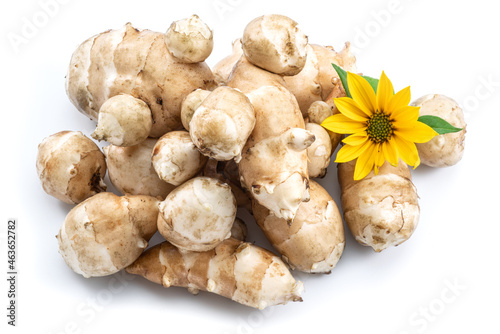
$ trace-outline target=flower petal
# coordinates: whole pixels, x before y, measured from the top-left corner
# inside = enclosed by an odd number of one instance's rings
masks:
[[[376,97],[375,93],[373,89],[367,81],[362,77],[354,73],[348,72],[347,78],[349,90],[353,99],[364,112],[370,117],[376,109]]]
[[[362,145],[354,146],[350,145],[346,145],[342,146],[340,150],[337,153],[336,159],[335,162],[340,163],[348,162],[357,158],[371,146],[373,146],[372,142],[371,141],[367,141]]]
[[[347,97],[343,97],[334,99],[335,105],[342,114],[354,120],[362,122],[367,121],[369,115],[364,112],[353,99]]]
[[[333,132],[341,134],[346,134],[357,133],[363,131],[367,128],[366,124],[361,122],[355,121],[342,114],[336,114],[331,116],[330,116],[323,121],[321,125],[327,129]]]
[[[400,122],[414,122],[418,120],[420,107],[408,106],[404,106],[392,111],[391,116],[395,123]]]
[[[342,142],[349,145],[354,146],[361,145],[363,144],[369,139],[366,133],[367,132],[363,133],[357,133],[349,136],[343,139]]]
[[[375,175],[377,175],[380,167],[384,164],[386,159],[385,158],[383,153],[382,146],[384,144],[378,144],[377,147],[376,151],[374,151],[374,154],[376,154],[375,159],[374,169]]]
[[[393,139],[390,139],[382,144],[382,152],[385,158],[391,165],[396,166],[398,165],[399,159],[397,149],[396,147]]]
[[[404,162],[408,165],[417,167],[420,162],[420,158],[419,158],[417,149],[414,143],[406,140],[394,134],[393,138],[395,145],[397,148],[398,154]]]
[[[412,123],[403,123],[403,126],[395,124],[394,134],[408,141],[416,143],[423,143],[427,142],[439,134],[426,124],[417,121]]]
[[[379,111],[383,111],[387,110],[387,106],[390,99],[394,94],[394,91],[393,86],[391,82],[386,75],[385,72],[382,72],[378,85],[376,97],[378,109]]]
[[[377,145],[372,145],[367,149],[359,156],[355,166],[354,177],[355,180],[359,180],[362,179],[368,175],[374,167],[376,155],[374,154],[376,149]]]
[[[389,116],[392,116],[392,112],[402,107],[408,106],[410,102],[411,98],[410,86],[408,86],[395,94],[389,99],[387,107],[386,112]]]

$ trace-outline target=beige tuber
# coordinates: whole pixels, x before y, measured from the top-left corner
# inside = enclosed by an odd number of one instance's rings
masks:
[[[166,33],[165,39],[168,49],[173,56],[182,61],[188,63],[196,63],[203,62],[211,54],[213,47],[213,34],[209,27],[196,15],[192,15],[191,17],[174,22],[172,24]]]
[[[159,203],[158,229],[161,235],[168,241],[180,249],[192,251],[204,251],[212,249],[224,240],[230,237],[232,228],[236,215],[236,201],[229,186],[215,179],[204,177],[196,177],[186,182],[172,191],[163,202]]]
[[[130,147],[108,146],[103,148],[108,166],[108,172],[110,180],[114,187],[122,194],[141,195],[146,195],[154,197],[160,197],[163,199],[176,187],[160,179],[155,171],[151,161],[151,156],[155,145],[158,140],[149,138],[139,144]]]
[[[110,98],[102,105],[99,111],[97,127],[92,136],[96,140],[105,140],[113,145],[126,147],[136,145],[142,142],[148,137],[152,127],[152,121],[151,112],[146,103],[127,94],[121,94]]]
[[[356,160],[345,163],[339,164],[338,175],[342,192],[341,196],[344,218],[352,234],[359,243],[366,246],[371,246],[375,251],[379,252],[391,246],[397,246],[409,239],[417,226],[420,213],[416,189],[411,180],[411,174],[407,165],[401,159],[397,167],[393,167],[387,162],[380,167],[378,175],[375,175],[373,171],[360,181],[354,181],[354,172]]]
[[[419,116],[430,115],[440,117],[456,127],[464,129],[455,133],[449,133],[437,136],[425,143],[418,143],[416,144],[422,164],[434,167],[447,167],[457,164],[462,158],[464,150],[464,145],[466,129],[466,125],[463,112],[459,105],[452,99],[443,95],[435,94],[430,94],[422,97],[413,102],[411,105],[420,107]]]
[[[189,125],[193,116],[193,115],[196,110],[211,92],[211,91],[201,89],[197,89],[189,94],[185,97],[182,103],[181,112],[181,120],[184,128],[188,131],[190,130]]]
[[[329,135],[326,129],[320,125],[313,123],[306,123],[305,128],[307,130],[313,134],[315,138],[314,142],[307,148],[308,166],[308,170],[309,178],[324,177],[326,173],[328,167],[330,163],[330,157],[332,153],[332,143]]]
[[[120,29],[107,31],[92,37],[81,44],[75,51],[72,56],[66,81],[66,88],[68,96],[78,110],[93,120],[97,120],[100,108],[109,98],[122,93],[130,95],[145,102],[150,107],[153,124],[149,136],[157,138],[170,131],[180,129],[182,125],[180,117],[181,105],[183,98],[197,88],[209,89],[215,85],[213,74],[207,64],[203,62],[188,64],[172,56],[167,47],[164,34],[147,30],[138,30],[129,23]]]
[[[202,171],[207,159],[196,147],[193,143],[189,134],[187,131],[173,131],[167,133],[158,140],[154,146],[151,159],[154,168],[160,179],[170,184],[177,186],[190,179]]]
[[[273,14],[259,17],[250,22],[245,28],[242,40],[242,45],[244,54],[251,63],[257,66],[274,73],[284,75],[295,75],[300,72],[306,63],[307,53],[306,49],[307,43],[307,37],[303,32],[298,29],[296,22],[286,16]]]
[[[303,290],[303,283],[295,280],[285,264],[272,253],[257,246],[230,238],[224,241],[212,250],[200,252],[181,251],[167,242],[155,246],[147,251],[136,261],[126,269],[128,273],[140,275],[153,282],[165,287],[178,286],[187,288],[191,293],[196,294],[200,291],[206,291],[223,296],[244,305],[260,309],[293,301],[302,301],[300,296]]]
[[[77,204],[98,193],[106,190],[106,186],[103,181],[106,171],[106,162],[103,154],[95,143],[80,132],[72,131],[63,131],[45,138],[38,147],[38,152],[36,160],[36,165],[37,173],[43,188],[46,193],[60,200],[70,204]]]
[[[212,69],[216,82],[220,85],[225,85],[227,82],[230,76],[234,66],[236,64],[243,54],[242,44],[241,39],[236,39],[232,45],[232,54],[224,58],[214,65]]]
[[[283,219],[277,217],[264,207],[253,201],[253,212],[256,220],[273,246],[280,252],[284,261],[294,269],[311,273],[329,273],[335,266],[343,251],[345,243],[343,221],[337,206],[326,190],[317,183],[310,180],[310,201],[301,204],[293,221],[290,225]]]
[[[105,192],[94,196],[74,207],[67,215],[57,237],[59,244],[59,251],[70,268],[77,273],[86,277],[94,277],[110,275],[126,267],[136,260],[147,246],[149,240],[157,230],[156,223],[158,212],[158,200],[148,196],[125,196],[121,197]]]
[[[189,124],[189,131],[192,141],[203,154],[217,160],[230,160],[234,158],[237,163],[241,158],[241,152],[247,140],[255,125],[255,114],[254,109],[250,101],[244,94],[237,90],[229,87],[222,86],[210,93],[196,110]]]

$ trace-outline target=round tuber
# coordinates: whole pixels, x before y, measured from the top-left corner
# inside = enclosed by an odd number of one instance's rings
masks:
[[[38,147],[38,152],[36,162],[37,173],[43,188],[46,193],[66,203],[73,204],[77,204],[98,193],[106,190],[106,186],[103,181],[106,171],[106,162],[103,154],[95,143],[80,132],[72,131],[63,131],[45,138]]]
[[[224,240],[230,237],[232,228],[236,215],[236,201],[229,186],[215,179],[204,177],[196,177],[186,182],[172,191],[163,202],[159,203],[158,229],[161,235],[168,241],[180,249],[192,251],[204,251],[212,249]]]
[[[96,140],[105,140],[116,146],[133,146],[142,142],[148,137],[152,127],[152,121],[151,112],[146,103],[127,94],[121,94],[110,98],[102,105],[99,111],[97,127],[92,136]]]
[[[419,155],[421,159],[421,163],[433,167],[448,167],[456,164],[461,160],[463,155],[466,129],[466,125],[463,112],[457,103],[452,99],[443,95],[435,94],[431,94],[421,97],[410,105],[420,107],[419,116],[430,115],[440,117],[456,127],[464,129],[458,132],[445,134],[437,136],[425,143],[418,143],[416,144]]]
[[[152,157],[152,163],[154,168],[160,179],[170,184],[177,186],[197,175],[203,168],[208,158],[201,154],[193,143],[189,134],[187,131],[173,131],[167,133],[158,140],[153,148]]]
[[[284,75],[296,75],[302,70],[306,62],[307,54],[306,48],[307,44],[307,37],[303,32],[298,29],[296,22],[286,16],[273,14],[259,17],[250,22],[245,28],[242,40],[243,52],[247,59],[253,64],[273,73]]]
[[[226,86],[222,86],[210,93],[196,110],[189,124],[189,132],[193,142],[203,154],[215,159],[224,161],[234,159],[238,162],[241,158],[241,152],[247,140],[255,125],[255,114],[254,109],[250,101],[244,94],[237,90]]]
[[[213,47],[213,34],[209,27],[196,15],[192,15],[191,17],[177,21],[172,23],[166,33],[165,39],[169,52],[175,57],[183,62],[190,63],[196,63],[203,62],[211,54]]]

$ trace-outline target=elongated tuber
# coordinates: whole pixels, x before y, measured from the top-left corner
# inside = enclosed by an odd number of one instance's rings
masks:
[[[38,152],[36,162],[36,169],[43,188],[46,193],[64,202],[71,204],[77,204],[98,193],[106,190],[106,186],[103,181],[106,171],[106,162],[103,154],[95,143],[80,132],[70,131],[63,131],[45,138],[38,147]]]
[[[201,172],[208,158],[201,154],[193,143],[189,134],[187,131],[172,131],[161,137],[156,143],[153,149],[152,156],[152,163],[155,170],[159,177],[164,181],[170,184],[177,186],[190,179]]]
[[[411,104],[414,106],[420,107],[419,116],[429,115],[440,117],[456,127],[464,129],[455,133],[449,133],[437,136],[425,143],[418,143],[416,144],[419,155],[423,164],[433,167],[445,167],[455,165],[461,160],[463,155],[466,129],[466,125],[463,112],[459,105],[452,98],[437,94],[429,94],[418,99]]]
[[[139,144],[129,147],[122,147],[111,145],[104,147],[104,152],[108,166],[108,174],[111,182],[116,189],[122,194],[141,195],[146,195],[154,197],[160,197],[163,199],[176,187],[160,179],[155,171],[151,161],[151,157],[155,145],[158,140],[149,138]]]
[[[260,309],[279,304],[285,304],[290,301],[302,301],[300,296],[303,290],[303,283],[295,280],[284,263],[280,259],[270,252],[252,244],[228,238],[211,251],[198,252],[181,251],[167,242],[155,246],[148,250],[126,269],[128,273],[140,275],[153,282],[164,286],[164,287],[177,286],[188,288],[190,292],[196,294],[199,290],[211,292],[231,299],[241,304]]]
[[[86,277],[93,277],[111,275],[126,267],[136,260],[147,246],[149,240],[157,230],[156,223],[158,212],[158,200],[148,196],[125,196],[121,197],[105,192],[94,196],[74,207],[67,215],[57,237],[59,244],[59,251],[70,268],[77,273]]]
[[[310,180],[310,201],[301,204],[292,223],[289,225],[286,220],[275,216],[267,209],[253,201],[253,213],[257,222],[271,243],[282,256],[283,260],[294,269],[311,273],[328,273],[335,267],[344,249],[345,241],[343,223],[338,207],[326,190],[317,183]]]
[[[205,251],[213,248],[225,239],[230,237],[232,226],[236,216],[236,201],[229,186],[215,179],[204,177],[196,177],[186,182],[172,191],[163,202],[159,203],[158,229],[161,235],[168,241],[181,249],[193,251]]]
[[[379,252],[391,246],[397,246],[409,239],[417,226],[420,213],[416,189],[411,180],[411,174],[407,165],[401,160],[396,168],[386,162],[381,166],[377,175],[372,171],[364,178],[358,181],[354,181],[354,172],[356,160],[345,163],[339,164],[338,171],[339,182],[342,190],[341,196],[344,218],[352,234],[359,243],[366,246],[371,246],[375,251]]]

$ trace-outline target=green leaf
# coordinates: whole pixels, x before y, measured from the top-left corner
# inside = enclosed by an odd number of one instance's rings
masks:
[[[423,123],[429,126],[437,132],[438,134],[442,135],[442,134],[458,132],[464,129],[458,128],[453,126],[449,123],[443,119],[439,117],[430,115],[419,116],[418,121]]]
[[[347,80],[347,72],[339,66],[335,64],[332,63],[332,65],[338,74],[343,86],[347,96],[351,98],[353,98],[352,97],[349,90]]]
[[[351,98],[352,98],[351,94],[350,93],[347,81],[347,72],[339,66],[335,64],[332,63],[332,65],[336,71],[339,76],[347,96]],[[379,79],[374,78],[367,76],[362,75],[362,76],[370,85],[373,89],[376,94],[378,86],[379,80]]]

